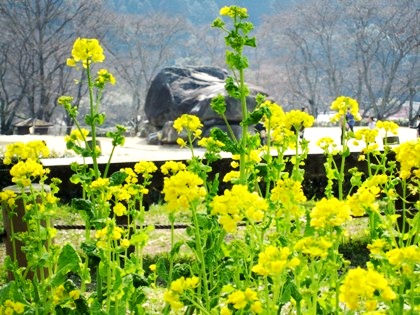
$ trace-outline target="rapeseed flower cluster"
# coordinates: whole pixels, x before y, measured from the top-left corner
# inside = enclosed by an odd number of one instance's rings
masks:
[[[208,150],[206,151],[215,152],[220,152],[221,150],[225,145],[224,143],[211,137],[206,137],[201,139],[200,139],[197,144],[201,147],[202,147]]]
[[[109,219],[108,219],[105,227],[101,229],[96,231],[95,236],[97,240],[96,244],[97,248],[105,250],[109,249],[109,242],[118,241],[120,242],[120,246],[127,249],[130,245],[130,241],[124,237],[128,233],[121,227],[115,225],[115,222],[113,222]]]
[[[395,122],[389,121],[382,121],[378,120],[376,123],[376,128],[379,129],[383,129],[385,132],[386,133],[390,132],[396,135],[398,134],[398,130],[399,126]]]
[[[220,15],[223,16],[228,16],[232,18],[236,18],[237,17],[241,19],[244,19],[248,17],[247,10],[248,9],[237,6],[225,6],[220,9]]]
[[[372,241],[372,243],[367,245],[367,247],[372,255],[379,255],[383,254],[385,248],[386,249],[388,245],[388,243],[386,240],[382,239],[376,239]]]
[[[86,128],[83,128],[79,129],[75,129],[71,131],[70,135],[66,135],[65,138],[65,142],[74,142],[79,143],[83,141],[86,141],[86,139],[89,134],[89,130],[85,129]]]
[[[347,203],[351,210],[351,214],[354,216],[363,216],[366,212],[368,210],[375,212],[379,212],[379,206],[377,198],[382,190],[378,186],[372,185],[373,186],[366,185],[362,185],[357,191],[356,193],[352,195],[347,197]]]
[[[417,174],[417,177],[420,177],[418,171],[420,168],[420,138],[417,138],[417,140],[408,141],[401,144],[393,150],[396,152],[396,159],[400,164],[400,178],[406,179],[410,177],[413,169],[418,172],[413,172],[413,174]]]
[[[19,161],[23,161],[28,159],[37,160],[48,157],[50,153],[50,151],[45,142],[41,140],[36,140],[25,143],[19,142],[7,145],[4,155],[3,164],[8,165],[12,163],[16,160]]]
[[[110,186],[110,182],[109,178],[99,178],[91,182],[90,187],[93,190],[105,190]]]
[[[198,175],[189,171],[180,171],[173,176],[164,178],[164,187],[162,192],[164,193],[164,199],[167,203],[167,209],[172,212],[189,209],[192,203],[199,201],[206,196],[206,191],[203,186],[204,182]]]
[[[132,168],[124,168],[120,169],[120,172],[124,173],[127,175],[124,181],[128,184],[134,184],[138,183],[138,179],[137,175]]]
[[[80,294],[81,294],[80,290],[74,289],[76,290],[70,290],[68,293],[64,285],[60,285],[54,290],[53,301],[54,305],[63,305],[67,303],[70,303],[72,308],[75,308],[76,306],[74,302],[74,300],[78,300],[80,298]]]
[[[229,315],[233,314],[232,310],[229,307],[230,304],[235,310],[239,310],[243,311],[248,308],[251,314],[261,314],[264,310],[262,303],[259,300],[257,292],[249,288],[244,291],[240,290],[236,290],[229,294],[226,301],[228,305],[221,308],[220,315]]]
[[[362,141],[366,144],[364,148],[362,148],[362,153],[366,154],[375,153],[379,153],[378,150],[379,145],[378,145],[376,141],[376,137],[378,136],[378,129],[372,129],[364,128],[356,131],[354,135],[356,142],[355,144],[358,145],[358,141]]]
[[[331,199],[323,198],[316,203],[310,214],[311,222],[310,220],[310,225],[316,228],[338,227],[342,225],[347,221],[352,220],[350,215],[351,211],[347,203],[338,199],[334,197],[330,198]]]
[[[194,115],[186,114],[184,114],[175,120],[173,126],[178,133],[180,133],[184,130],[191,132],[194,136],[199,137],[201,134],[201,130],[199,129],[203,127],[203,125],[198,117]]]
[[[281,106],[269,100],[265,100],[260,106],[260,108],[266,108],[269,114],[264,115],[261,120],[266,130],[272,130],[280,127],[284,127],[285,123],[285,114]]]
[[[345,303],[348,308],[352,310],[367,311],[372,311],[376,310],[378,304],[378,300],[381,299],[386,301],[390,301],[396,299],[397,295],[391,288],[384,276],[371,268],[366,270],[358,267],[355,269],[351,269],[346,276],[343,283],[340,287],[340,293],[339,297],[340,301]]]
[[[111,83],[113,86],[116,82],[116,80],[114,76],[105,69],[100,69],[97,73],[97,77],[95,80],[95,86],[101,89],[103,89],[106,83]]]
[[[333,244],[324,237],[308,236],[310,237],[305,237],[301,239],[295,244],[294,249],[304,254],[309,255],[313,259],[320,258],[324,258],[328,256],[328,250]]]
[[[157,171],[158,169],[154,162],[144,161],[140,161],[134,165],[134,170],[137,174],[141,174],[144,176],[142,177],[147,177],[151,174]]]
[[[188,278],[182,277],[175,280],[171,282],[170,289],[164,293],[163,300],[170,305],[172,309],[177,310],[181,309],[185,305],[182,301],[182,295],[186,292],[193,290],[199,286],[199,278],[195,276]]]
[[[44,176],[49,173],[49,169],[44,169],[43,165],[37,161],[29,157],[26,161],[20,161],[12,167],[10,171],[10,175],[12,175],[12,182],[13,182],[20,186],[25,187],[29,186],[33,181],[43,177]]]
[[[182,171],[186,170],[186,165],[182,162],[170,161],[166,161],[160,168],[161,171],[163,175],[174,174],[179,173],[177,172]]]
[[[401,273],[408,277],[413,277],[417,278],[417,282],[412,278],[413,283],[418,282],[420,279],[419,273],[415,271],[415,266],[419,264],[420,260],[420,248],[416,245],[412,245],[407,247],[401,248],[394,248],[389,251],[385,254],[387,259],[390,264],[401,270]]]
[[[17,301],[15,302],[9,299],[8,299],[2,304],[4,305],[0,305],[0,314],[8,315],[19,314],[23,314],[25,309],[25,305],[22,303]]]
[[[105,56],[103,53],[103,49],[97,39],[78,38],[75,42],[71,53],[72,57],[67,59],[67,66],[73,67],[77,65],[80,61],[85,69],[86,67],[92,63],[97,63],[105,61]]]
[[[9,208],[13,209],[16,203],[16,199],[17,195],[14,191],[10,190],[5,190],[0,192],[0,203],[1,203],[5,202],[8,206]]]
[[[240,172],[238,171],[231,171],[227,173],[226,173],[223,179],[223,182],[227,182],[236,183],[239,181],[240,176]]]
[[[292,218],[297,219],[301,217],[304,212],[304,207],[301,205],[307,200],[304,194],[301,183],[290,178],[286,178],[277,181],[276,185],[271,191],[270,200],[275,203],[278,208],[276,214],[277,217],[280,217],[287,213],[292,215]]]
[[[294,130],[298,131],[303,127],[307,128],[312,126],[314,122],[315,118],[307,113],[300,110],[291,110],[285,114],[284,120],[285,122],[285,128],[287,129]]]
[[[355,120],[361,120],[361,117],[359,113],[359,106],[357,101],[356,100],[349,97],[343,96],[341,96],[331,103],[330,109],[337,112],[331,119],[332,122],[339,122],[346,114],[348,110],[352,115],[353,115]]]
[[[268,204],[265,199],[260,197],[257,193],[249,191],[246,185],[234,185],[231,190],[226,189],[223,195],[214,197],[210,204],[212,209],[211,214],[219,216],[218,222],[222,225],[224,230],[229,233],[235,232],[237,228],[237,223],[241,221],[245,217],[253,222],[257,222],[262,220],[265,212],[268,208]]]
[[[264,251],[259,253],[258,258],[258,264],[252,267],[252,271],[260,275],[264,276],[277,277],[282,274],[285,270],[292,269],[300,264],[300,260],[296,257],[291,257],[292,253],[288,247],[281,248],[270,245]]]

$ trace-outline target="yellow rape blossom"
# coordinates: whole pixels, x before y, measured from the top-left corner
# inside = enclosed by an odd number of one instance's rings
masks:
[[[328,254],[328,250],[333,244],[323,237],[319,237],[309,236],[310,237],[305,237],[300,240],[295,244],[294,249],[308,255],[313,259],[318,258],[325,258]]]
[[[166,303],[170,304],[171,308],[176,311],[177,310],[181,309],[184,305],[180,300],[180,296],[174,292],[169,290],[164,293],[163,299]]]
[[[122,203],[118,202],[118,204],[117,202],[113,208],[113,211],[116,216],[122,216],[126,214],[127,212],[127,208]]]
[[[96,190],[101,190],[106,188],[109,187],[110,183],[109,178],[98,178],[90,184],[91,188],[91,189]]]
[[[355,269],[351,269],[346,276],[340,288],[340,293],[339,297],[340,301],[345,303],[347,307],[353,310],[361,310],[374,311],[377,306],[377,299],[381,297],[384,300],[390,301],[395,299],[396,295],[388,285],[388,282],[383,275],[372,269],[366,270],[359,267]],[[380,291],[380,296],[376,293]]]
[[[233,292],[228,296],[227,301],[228,304],[232,304],[234,308],[238,310],[243,309],[249,304],[254,304],[257,300],[258,302],[258,297],[257,292],[249,288],[248,287],[245,291],[237,290]],[[256,306],[253,308],[256,308],[261,309]]]
[[[167,203],[167,209],[172,212],[180,210],[185,210],[190,207],[192,202],[196,202],[203,198],[206,194],[206,190],[203,186],[204,182],[199,176],[191,172],[187,171],[181,171],[176,174],[169,177],[164,177],[164,189],[163,187],[164,198]]]
[[[109,82],[110,83],[113,85],[116,83],[116,80],[114,76],[105,69],[100,69],[97,73],[98,76],[97,77],[95,80],[95,86],[100,87],[98,88],[103,88],[105,84]]]
[[[209,151],[214,152],[219,152],[225,145],[224,143],[211,137],[206,137],[201,139],[200,139],[197,144],[201,147],[205,148]]]
[[[41,140],[36,140],[25,143],[18,142],[7,145],[4,155],[3,163],[6,165],[12,164],[13,160],[22,161],[29,159],[36,160],[36,161],[41,158],[45,158],[49,156],[50,152],[45,142]]]
[[[415,140],[409,141],[403,143],[395,148],[393,149],[396,153],[396,159],[400,164],[400,174],[401,178],[406,179],[410,176],[413,169],[416,170],[420,169],[420,137]]]
[[[262,121],[266,130],[273,130],[281,127],[285,127],[285,119],[286,115],[281,106],[275,103],[268,100],[266,100],[259,106],[262,107],[266,107],[270,113],[269,117],[268,118],[265,114],[262,118]]]
[[[164,293],[164,301],[170,304],[171,308],[175,310],[181,309],[184,306],[180,299],[183,293],[188,290],[193,290],[199,286],[200,281],[198,277],[193,276],[188,278],[181,277],[171,282],[170,287],[171,288]]]
[[[17,196],[15,192],[7,189],[1,192],[0,193],[0,202],[6,202],[9,208],[13,208],[14,205],[15,207],[16,202],[16,198]]]
[[[268,207],[267,201],[254,192],[249,192],[245,185],[234,185],[231,190],[226,189],[223,195],[219,196],[215,196],[210,205],[212,209],[211,215],[219,215],[219,222],[227,232],[232,232],[236,231],[236,223],[245,217],[253,221],[258,221],[262,219],[264,214]]]
[[[70,135],[68,135],[65,137],[65,141],[68,142],[74,141],[72,142],[79,141],[85,141],[87,136],[89,135],[89,130],[88,130],[84,128],[79,129],[75,129],[71,131]]]
[[[287,112],[285,116],[285,127],[288,129],[295,130],[299,131],[301,127],[303,127],[307,128],[312,126],[314,122],[315,118],[307,113],[300,110],[292,110],[288,112]]]
[[[74,300],[78,300],[80,297],[80,292],[81,294],[80,290],[76,290],[78,289],[74,290],[73,290],[69,292],[70,299],[71,297]]]
[[[138,174],[148,174],[153,173],[158,170],[157,169],[156,165],[152,162],[146,161],[141,161],[137,163],[136,163],[134,167],[134,171]]]
[[[196,115],[183,114],[183,115],[175,120],[173,126],[178,133],[182,132],[184,129],[193,133],[197,130],[203,127],[203,125],[200,121],[199,117],[195,116]]]
[[[9,299],[7,299],[6,301],[5,299],[3,306],[0,305],[0,314],[11,315],[16,313],[17,314],[22,314],[24,313],[25,305],[22,303],[17,301],[15,302]]]
[[[44,169],[42,164],[31,158],[24,161],[20,161],[11,168],[10,173],[12,177],[12,182],[25,187],[30,185],[32,181],[37,178],[42,177],[50,172],[48,169]]]
[[[132,168],[123,168],[119,170],[119,171],[127,174],[125,181],[127,184],[136,184],[138,181],[137,175]]]
[[[244,19],[248,17],[247,10],[246,8],[238,7],[240,6],[236,6],[232,5],[234,6],[225,6],[220,9],[220,15],[224,16],[228,16],[232,18],[239,17],[237,18]]]
[[[323,137],[318,140],[316,144],[318,146],[322,149],[327,152],[333,151],[336,147],[337,146],[332,138],[328,137]]]
[[[385,254],[390,264],[402,270],[400,271],[407,276],[414,276],[414,266],[420,262],[420,248],[416,245],[412,245],[404,248],[396,248],[392,249]]]
[[[264,251],[259,253],[258,258],[258,264],[252,267],[252,271],[260,275],[265,276],[269,276],[276,277],[283,273],[285,270],[289,270],[295,267],[300,264],[300,260],[295,257],[289,257],[293,254],[288,247],[280,248],[270,245]]]
[[[71,51],[72,57],[67,60],[67,65],[73,67],[79,62],[81,62],[85,68],[91,63],[97,63],[105,61],[105,56],[103,53],[103,49],[97,39],[79,38],[74,42],[73,46],[72,53]]]
[[[398,134],[398,130],[399,126],[395,122],[389,121],[382,121],[378,120],[376,123],[376,128],[381,129],[383,129],[385,132],[386,133],[390,132],[396,135]]]
[[[370,250],[371,254],[378,255],[383,254],[384,250],[386,247],[388,243],[385,240],[381,239],[375,239],[372,243],[367,245],[367,248]]]
[[[162,174],[167,175],[170,173],[172,174],[176,174],[177,172],[186,170],[186,165],[182,162],[171,161],[167,161],[161,166],[161,170]]]
[[[374,212],[379,212],[379,205],[377,199],[377,197],[381,191],[379,187],[375,186],[370,186],[363,185],[358,189],[356,193],[352,195],[347,197],[347,205],[350,207],[352,216],[362,216],[365,214],[366,210],[370,210]]]
[[[320,228],[335,227],[340,226],[347,221],[351,219],[350,212],[350,207],[344,202],[334,197],[330,199],[323,198],[316,203],[310,214],[311,222],[310,220],[310,225],[316,228]]]
[[[352,115],[353,115],[355,120],[361,120],[361,117],[359,113],[359,106],[357,101],[356,100],[349,97],[343,96],[338,96],[332,103],[330,109],[337,112],[331,119],[332,122],[336,122],[340,121],[346,114],[348,110]]]
[[[276,185],[271,191],[270,200],[276,203],[279,207],[279,208],[276,214],[278,218],[285,213],[290,213],[293,218],[298,219],[304,212],[304,207],[301,205],[307,200],[304,194],[301,183],[290,178],[285,178],[277,181]]]

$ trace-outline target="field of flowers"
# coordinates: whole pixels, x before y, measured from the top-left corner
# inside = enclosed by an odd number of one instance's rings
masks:
[[[256,109],[249,113],[246,103],[245,69],[249,66],[243,48],[256,46],[256,39],[248,35],[254,30],[244,7],[223,7],[212,26],[225,33],[227,64],[233,75],[226,80],[226,96],[219,95],[212,100],[211,106],[227,123],[225,96],[240,100],[243,115],[241,136],[237,139],[227,124],[227,132],[214,128],[209,137],[202,137],[202,122],[194,115],[182,115],[173,124],[179,135],[178,144],[191,150],[191,158],[186,162],[168,161],[158,170],[165,175],[163,189],[164,201],[160,208],[166,215],[169,226],[168,249],[153,265],[148,263],[147,245],[154,226],[148,222],[143,199],[158,168],[153,162],[141,161],[134,166],[109,174],[109,166],[102,173],[97,164],[100,148],[90,145],[96,143],[96,130],[106,119],[99,106],[104,87],[117,81],[106,69],[92,70],[106,59],[98,39],[76,39],[67,65],[85,71],[89,88],[90,113],[83,118],[89,129],[82,129],[72,96],[62,96],[58,101],[75,121],[76,129],[66,138],[67,148],[84,158],[92,159],[92,163],[72,164],[73,175],[70,180],[83,188],[83,196],[72,199],[71,208],[79,213],[86,229],[81,236],[80,247],[69,242],[60,247],[52,241],[57,233],[52,224],[60,204],[56,195],[60,188],[60,179],[51,178],[39,159],[48,156],[49,150],[42,141],[10,144],[5,151],[4,164],[12,164],[10,172],[18,191],[6,190],[0,195],[13,229],[13,219],[22,208],[28,231],[12,234],[13,252],[3,263],[13,278],[0,288],[0,314],[352,314],[418,314],[420,310],[419,192],[420,168],[420,139],[391,147],[385,143],[383,150],[379,151],[376,141],[379,129],[387,135],[395,134],[398,126],[390,121],[378,121],[375,129],[347,130],[346,112],[360,120],[358,101],[346,96],[339,96],[330,106],[337,114],[331,119],[342,127],[342,143],[338,144],[328,138],[322,138],[318,143],[325,153],[325,175],[328,181],[321,198],[308,201],[301,186],[305,176],[303,166],[308,155],[308,141],[299,137],[300,128],[313,126],[314,117],[301,111],[284,112],[281,106],[258,95]],[[350,219],[368,216],[369,260],[365,266],[352,266],[339,250]],[[358,142],[363,153],[360,158],[367,162],[367,173],[354,168],[347,173],[345,167],[350,142]],[[232,153],[231,170],[222,178],[210,178],[211,164],[221,158],[221,152]],[[124,144],[124,127],[116,126],[115,130],[107,133],[114,147]],[[27,258],[27,267],[19,267],[16,261],[16,241],[21,241]],[[174,230],[180,215],[190,223],[181,237]],[[263,124],[266,135],[264,142],[249,129],[257,123]],[[197,157],[194,152],[196,145],[206,149],[205,157]],[[230,183],[230,188],[219,192],[221,182]],[[344,189],[345,180],[349,175],[351,188]],[[296,153],[290,157],[284,154],[290,147]],[[188,259],[180,259],[184,251],[189,253]],[[286,170],[286,163],[292,163],[292,170]],[[123,216],[126,221],[124,225],[118,224]]]

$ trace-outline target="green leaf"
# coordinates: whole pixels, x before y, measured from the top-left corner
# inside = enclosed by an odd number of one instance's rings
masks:
[[[255,49],[256,45],[256,41],[255,37],[251,38],[247,38],[244,45],[252,47],[254,47]]]
[[[172,257],[172,258],[179,253],[181,246],[184,245],[184,241],[179,241],[175,243],[172,248],[170,252],[170,257]]]
[[[216,140],[218,140],[224,143],[226,145],[222,148],[227,152],[231,152],[233,154],[239,154],[240,152],[236,144],[227,134],[227,133],[216,127],[211,129],[210,135]]]
[[[265,107],[260,107],[256,109],[248,115],[247,119],[246,119],[241,123],[245,126],[254,125],[258,123],[265,114],[268,117],[272,116],[271,115],[271,113],[268,108],[264,106]]]
[[[210,104],[211,107],[217,114],[222,115],[226,112],[226,104],[224,96],[220,94],[216,95],[218,96],[212,98]]]
[[[80,273],[80,266],[81,260],[79,256],[75,250],[70,244],[66,244],[62,249],[58,258],[57,267],[57,271],[54,276],[51,282],[52,286],[57,286],[62,283],[66,280],[66,275],[71,272],[78,274]]]
[[[109,179],[110,181],[110,186],[115,186],[122,185],[127,177],[128,177],[128,174],[126,172],[118,171],[112,174]]]
[[[90,200],[88,200],[80,198],[73,198],[71,202],[71,206],[76,210],[81,211],[85,211],[89,218],[93,218],[94,215],[93,210],[93,206]]]
[[[160,257],[156,263],[156,271],[159,278],[160,278],[167,283],[168,281],[169,273],[167,265],[168,264],[168,260],[164,257]]]
[[[240,91],[233,78],[231,77],[227,77],[225,80],[225,89],[229,96],[238,99],[242,96],[241,95]]]

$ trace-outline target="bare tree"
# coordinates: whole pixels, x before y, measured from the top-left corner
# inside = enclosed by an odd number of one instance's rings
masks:
[[[95,26],[89,30],[91,23],[98,11],[102,1],[92,1],[88,2],[63,0],[25,0],[19,1],[5,0],[0,2],[1,27],[3,31],[0,36],[2,39],[13,38],[7,47],[1,47],[3,56],[6,56],[4,68],[8,73],[8,81],[2,81],[6,90],[12,92],[16,97],[9,97],[10,106],[13,110],[15,116],[17,110],[23,116],[41,119],[49,121],[56,107],[56,99],[62,94],[72,88],[73,84],[65,65],[66,60],[70,55],[72,44],[77,37],[93,30],[97,31],[101,27]],[[9,111],[9,117],[5,119],[9,122],[12,118]],[[85,30],[81,30],[79,26],[84,24]],[[4,126],[5,129],[10,129],[10,126]]]
[[[398,112],[406,101],[414,97],[414,92],[419,83],[420,78],[418,64],[420,37],[418,30],[419,26],[415,1],[409,0],[401,1],[375,1],[371,2],[361,1],[351,1],[347,2],[349,20],[348,25],[350,33],[354,35],[353,40],[356,63],[361,90],[360,100],[363,104],[365,111],[381,118],[389,116]]]
[[[339,95],[348,95],[356,98],[360,103],[362,114],[373,114],[385,118],[399,111],[407,100],[413,102],[418,95],[419,78],[418,63],[419,50],[418,9],[414,0],[391,1],[379,0],[372,1],[334,0],[313,0],[294,7],[294,12],[284,11],[266,18],[262,27],[268,40],[265,45],[269,51],[275,51],[271,55],[267,52],[267,63],[271,64],[278,76],[271,76],[271,80],[283,89],[282,95],[302,105],[307,104],[314,114],[318,110],[326,110],[333,99]]]
[[[174,17],[159,13],[153,13],[149,15],[125,15],[119,18],[117,24],[113,26],[119,31],[114,34],[118,37],[119,47],[108,47],[117,62],[114,64],[119,75],[124,80],[128,92],[131,96],[131,117],[143,116],[144,102],[148,90],[153,79],[161,69],[172,64],[183,49],[183,44],[186,38],[187,25],[185,19],[178,17]],[[136,128],[139,128],[138,124],[141,121],[136,121]]]

